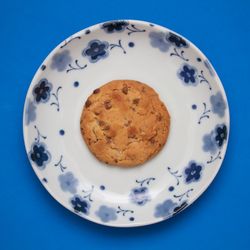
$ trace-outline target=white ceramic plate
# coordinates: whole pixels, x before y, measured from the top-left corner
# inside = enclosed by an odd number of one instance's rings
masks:
[[[82,217],[94,222],[110,226],[125,227],[141,226],[158,222],[168,218],[184,209],[200,196],[209,185],[219,170],[226,151],[229,129],[229,111],[226,96],[220,80],[206,57],[190,41],[163,27],[143,21],[126,20],[109,22],[96,25],[81,31],[62,42],[50,53],[36,73],[29,88],[24,106],[23,127],[24,139],[27,153],[34,171],[50,194],[65,207]],[[125,169],[108,166],[98,161],[87,148],[81,136],[79,121],[84,103],[92,91],[105,83],[115,79],[132,79],[146,83],[156,90],[167,107],[171,116],[170,134],[167,143],[159,154],[151,160],[139,167]]]

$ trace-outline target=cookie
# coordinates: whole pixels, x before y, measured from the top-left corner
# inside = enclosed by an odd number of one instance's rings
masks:
[[[145,84],[134,80],[114,80],[94,90],[85,103],[81,117],[80,123],[81,131],[83,138],[91,152],[101,161],[111,165],[126,167],[132,167],[143,163],[157,154],[162,148],[166,142],[169,133],[170,123],[170,117],[166,107],[160,99],[158,95],[152,88]]]

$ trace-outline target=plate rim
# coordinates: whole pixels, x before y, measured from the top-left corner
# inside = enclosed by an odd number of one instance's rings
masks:
[[[160,24],[156,24],[152,22],[134,19],[114,19],[100,22],[96,24],[89,26],[69,36],[59,43],[49,52],[35,72],[31,80],[25,95],[25,100],[23,106],[22,130],[23,134],[23,140],[27,157],[31,166],[40,182],[42,185],[53,198],[55,200],[65,208],[75,215],[77,215],[83,219],[93,222],[97,224],[112,227],[122,228],[139,227],[150,225],[165,221],[175,216],[176,215],[164,218],[154,218],[147,222],[134,222],[133,224],[129,223],[130,222],[117,224],[111,221],[107,223],[105,223],[90,216],[83,216],[77,213],[74,213],[71,208],[62,202],[57,196],[50,188],[49,186],[44,183],[40,177],[39,171],[34,167],[28,155],[29,153],[28,145],[27,144],[28,136],[26,132],[25,117],[25,112],[27,104],[30,94],[33,83],[39,75],[41,66],[49,61],[54,53],[58,50],[63,43],[73,37],[85,35],[84,34],[85,31],[90,29],[92,32],[100,29],[100,27],[103,23],[120,21],[124,21],[135,24],[142,25],[147,25],[151,24],[154,25],[154,28],[160,30],[167,30],[168,32],[172,32],[185,39],[196,52],[206,58],[210,61],[206,55],[191,41],[184,36],[173,30]],[[204,186],[199,190],[195,196],[190,199],[188,205],[182,210],[180,212],[184,211],[188,207],[192,204],[206,191],[213,181],[221,168],[227,153],[228,144],[230,139],[230,108],[225,90],[221,80],[220,79],[212,64],[210,63],[216,77],[215,81],[218,86],[218,88],[221,92],[227,106],[227,111],[228,115],[226,119],[228,132],[226,141],[224,145],[224,153],[218,166],[217,170],[214,170],[213,174],[209,176],[208,180]]]

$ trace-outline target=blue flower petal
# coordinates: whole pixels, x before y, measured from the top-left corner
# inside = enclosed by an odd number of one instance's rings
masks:
[[[117,219],[117,214],[115,209],[110,207],[108,207],[104,205],[100,206],[98,211],[96,211],[96,215],[100,218],[102,222],[107,223],[105,222],[113,221]]]
[[[226,107],[226,104],[221,93],[219,92],[215,93],[217,94],[211,96],[210,99],[210,100],[212,107],[212,112],[216,114],[220,117],[222,118],[224,116]]]
[[[101,28],[103,29],[108,33],[121,32],[125,30],[125,28],[130,24],[126,21],[115,21],[111,22],[107,22],[103,24],[102,24]]]
[[[167,40],[173,44],[175,44],[173,45],[179,48],[184,47],[188,47],[188,43],[181,37],[171,32],[169,32],[169,34],[167,36]]]
[[[76,193],[77,189],[78,181],[74,176],[72,172],[67,172],[67,173],[59,175],[58,180],[59,180],[61,189],[66,192],[67,191],[73,194]]]
[[[70,64],[72,60],[69,50],[64,50],[64,51],[56,53],[52,58],[51,70],[52,69],[54,69],[58,71],[58,72],[62,72],[63,71],[67,68],[68,64]]]
[[[166,40],[166,34],[162,32],[150,32],[149,34],[150,42],[151,46],[155,48],[157,48],[161,51],[164,52],[168,51],[169,47],[170,47],[170,43]]]
[[[36,120],[36,107],[34,103],[35,102],[33,102],[29,100],[28,101],[27,106],[25,112],[25,121],[26,125],[28,125],[32,122]]]
[[[204,135],[203,140],[203,150],[206,152],[210,152],[211,154],[215,154],[217,152],[217,148],[218,149],[215,141],[215,137],[213,132],[212,132],[209,134]]]
[[[131,190],[130,197],[131,201],[135,204],[141,206],[145,205],[149,200],[150,202],[150,198],[148,192],[148,188],[146,187],[138,187],[140,188],[135,188]]]
[[[163,203],[157,205],[155,209],[155,214],[154,212],[155,217],[160,217],[167,218],[171,216],[173,214],[174,210],[174,209],[177,205],[178,204],[174,202],[170,199],[165,200]]]

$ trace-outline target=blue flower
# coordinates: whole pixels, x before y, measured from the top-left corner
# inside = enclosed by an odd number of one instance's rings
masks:
[[[67,68],[68,64],[70,64],[72,60],[69,50],[64,50],[64,51],[56,53],[52,58],[52,60],[51,69],[55,69],[59,72],[61,72],[65,70]]]
[[[128,22],[124,21],[115,21],[111,22],[107,22],[102,25],[102,29],[104,29],[107,33],[120,32],[124,31],[125,29],[129,24]]]
[[[187,64],[184,64],[180,70],[178,71],[178,75],[181,80],[187,85],[194,85],[194,86],[198,84],[197,77],[197,70],[193,67]]]
[[[25,119],[26,125],[28,125],[32,122],[35,121],[36,117],[36,107],[34,103],[30,100],[28,100],[28,102],[25,112]]]
[[[81,198],[80,196],[76,195],[70,200],[70,202],[73,208],[76,213],[82,213],[87,215],[89,213],[90,205],[88,201]]]
[[[188,47],[188,45],[186,41],[181,37],[171,32],[170,31],[167,37],[167,40],[173,44],[177,47]]]
[[[171,216],[172,215],[177,204],[178,203],[174,203],[171,199],[168,199],[166,200],[162,203],[157,205],[155,209],[155,217],[161,217],[166,218]]]
[[[113,221],[117,219],[117,217],[116,210],[114,208],[108,207],[104,205],[103,205],[101,206],[100,206],[98,211],[96,211],[96,215],[100,218],[102,222],[106,222],[105,223],[113,220]]]
[[[132,189],[131,193],[130,194],[130,198],[132,202],[136,204],[141,206],[145,205],[149,200],[150,202],[150,198],[148,194],[148,188],[146,187],[138,187],[140,188],[136,188]]]
[[[59,175],[58,180],[59,178],[60,185],[63,191],[68,191],[73,194],[76,193],[77,189],[78,181],[74,176],[73,173],[69,172],[67,172],[67,173]]]
[[[153,31],[149,33],[150,43],[152,47],[157,48],[161,51],[164,52],[168,51],[169,47],[170,47],[170,43],[166,40],[166,34],[162,32],[153,32]]]
[[[109,43],[105,41],[95,40],[93,40],[89,42],[87,48],[86,47],[82,53],[83,56],[87,56],[88,57],[90,62],[93,63],[97,62],[98,60],[103,59],[107,57],[109,53],[108,54]]]
[[[50,97],[50,93],[52,89],[52,85],[47,79],[43,78],[34,86],[33,92],[32,92],[35,98],[35,101],[38,103],[42,102],[45,103],[49,100]]]
[[[188,167],[184,169],[185,181],[188,183],[195,182],[199,181],[199,180],[201,176],[202,167],[201,165],[196,163],[197,162],[191,161],[193,162],[190,162]]]
[[[214,132],[213,131],[209,134],[204,135],[203,140],[203,150],[206,152],[211,152],[209,153],[214,154],[216,153],[218,148],[215,140]]]
[[[213,95],[210,97],[210,101],[212,106],[212,111],[217,114],[220,116],[218,117],[223,117],[225,113],[226,105],[221,93],[219,92],[216,93],[218,94]]]
[[[184,201],[184,202],[174,208],[174,212],[173,215],[174,215],[180,212],[185,209],[188,205],[187,201]]]
[[[218,125],[215,130],[215,140],[218,147],[221,148],[226,140],[227,138],[227,129],[226,125],[222,124],[224,125]]]
[[[50,160],[50,154],[46,149],[46,148],[45,144],[41,143],[34,143],[31,148],[31,150],[29,154],[31,159],[39,168],[39,169],[43,169],[47,166],[46,165]]]
[[[218,149],[222,147],[224,143],[227,139],[227,134],[228,134],[226,125],[222,124],[221,125],[217,125],[214,130],[212,130],[210,134],[208,134],[204,135],[203,140],[203,150],[206,152],[210,152],[211,154],[215,154],[218,150]]]

